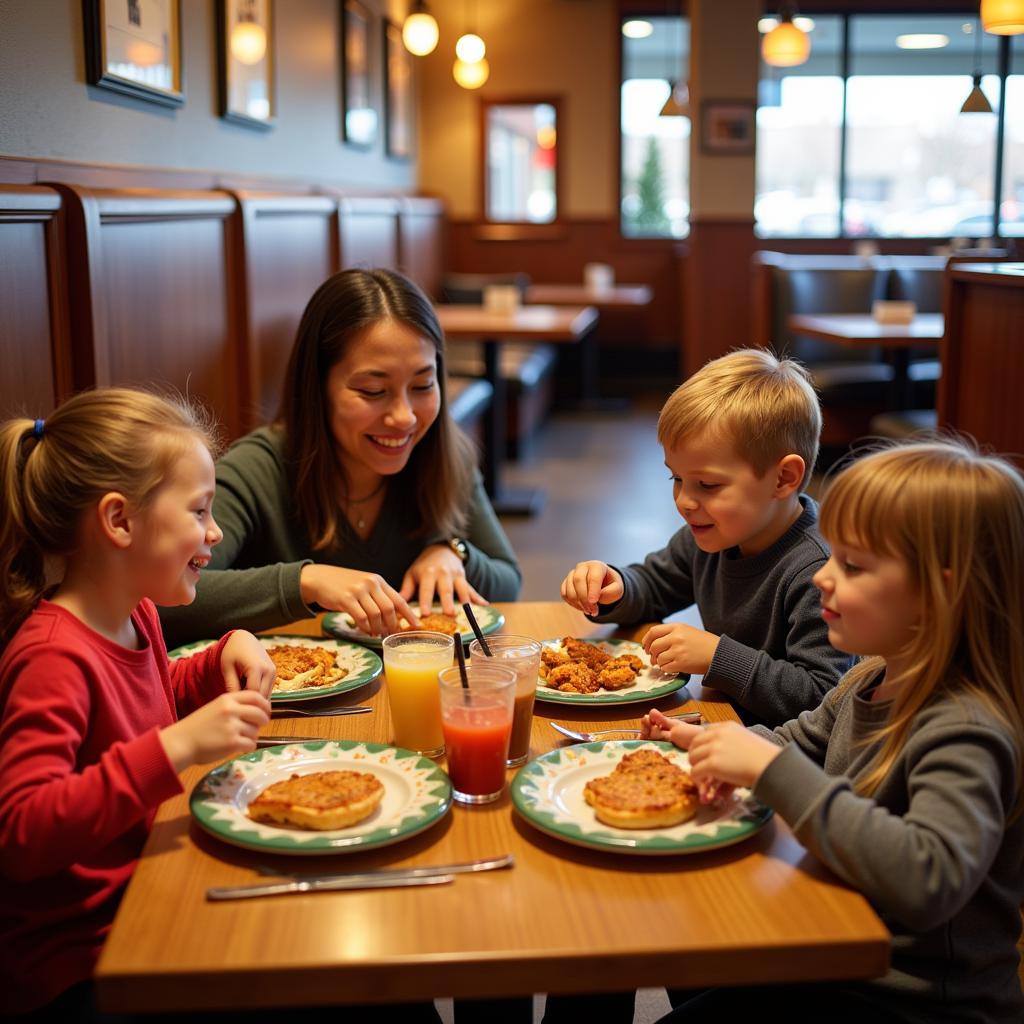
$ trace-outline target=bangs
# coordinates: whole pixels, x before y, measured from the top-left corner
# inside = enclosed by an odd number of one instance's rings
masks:
[[[831,485],[822,502],[819,515],[821,533],[831,545],[843,544],[887,555],[902,555],[896,538],[905,536],[906,503],[904,497],[909,480],[899,464],[885,458],[887,453],[881,453],[860,460],[841,473]]]

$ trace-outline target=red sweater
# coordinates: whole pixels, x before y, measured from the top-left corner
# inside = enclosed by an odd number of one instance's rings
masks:
[[[224,690],[219,660],[224,641],[192,657],[169,663],[155,607],[147,599],[135,609],[131,618],[145,646],[130,651],[101,636],[63,608],[43,600],[22,625],[0,658],[0,987],[5,1013],[23,1012],[45,1004],[72,985],[91,976],[120,899],[141,852],[158,805],[183,789],[157,733]]]

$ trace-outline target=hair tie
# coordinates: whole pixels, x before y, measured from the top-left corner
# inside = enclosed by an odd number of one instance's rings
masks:
[[[44,419],[36,419],[34,422],[33,435],[37,441],[43,438],[45,422]]]

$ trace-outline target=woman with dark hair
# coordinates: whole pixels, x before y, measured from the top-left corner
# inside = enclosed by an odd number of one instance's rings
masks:
[[[268,629],[324,609],[348,612],[360,629],[375,635],[396,631],[399,616],[419,625],[411,600],[426,614],[435,599],[449,615],[464,601],[514,600],[522,582],[515,557],[485,493],[471,444],[451,419],[447,408],[443,334],[431,303],[414,283],[392,271],[351,269],[332,276],[314,293],[302,317],[286,372],[284,393],[278,420],[240,439],[217,464],[216,516],[224,534],[189,606],[160,611],[169,644],[211,636],[228,628]]]

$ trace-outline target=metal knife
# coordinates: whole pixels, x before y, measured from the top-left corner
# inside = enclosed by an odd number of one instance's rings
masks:
[[[514,857],[511,853],[497,857],[443,865],[371,870],[374,876],[393,876],[425,877],[436,875],[471,873],[514,867]],[[262,875],[274,877],[282,877],[298,881],[317,881],[348,877],[347,873],[322,874],[297,872],[283,873],[271,865],[256,865],[256,870]]]
[[[438,874],[425,876],[399,875],[389,875],[378,873],[366,873],[307,880],[292,880],[287,882],[234,887],[214,887],[207,890],[207,899],[211,901],[228,900],[293,893],[402,887],[448,884],[454,881],[454,874]]]
[[[265,735],[267,736],[258,736],[256,742],[258,748],[274,746],[281,744],[316,742],[323,742],[329,740],[329,737],[315,736],[317,735],[297,736]]]

